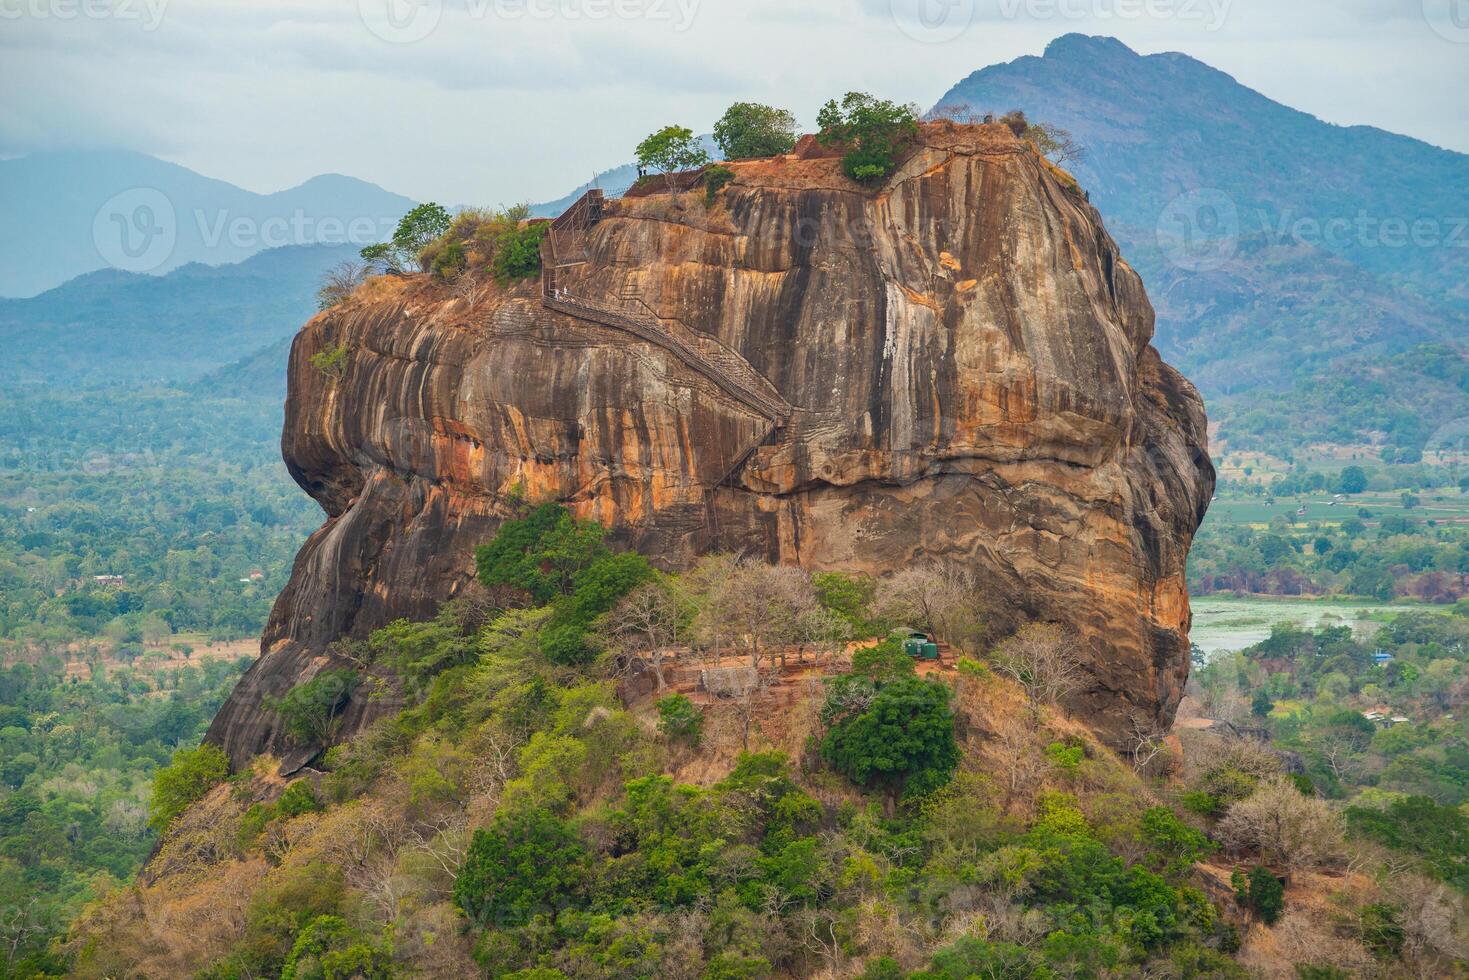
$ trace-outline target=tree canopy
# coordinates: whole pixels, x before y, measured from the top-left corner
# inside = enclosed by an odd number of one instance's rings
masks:
[[[713,128],[714,141],[728,160],[735,160],[773,156],[789,152],[796,143],[796,119],[790,111],[756,103],[739,102],[730,106]]]
[[[843,167],[848,176],[859,183],[876,184],[886,179],[897,167],[900,156],[918,137],[918,113],[916,107],[879,99],[867,93],[848,92],[840,102],[829,100],[818,113],[819,139],[824,145],[844,145]]]
[[[390,241],[366,246],[360,252],[362,258],[370,263],[380,263],[391,269],[402,271],[417,267],[420,251],[447,232],[451,224],[451,216],[445,207],[433,202],[416,206],[401,218]]]

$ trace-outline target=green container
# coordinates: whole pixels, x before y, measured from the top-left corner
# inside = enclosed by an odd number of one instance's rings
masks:
[[[927,645],[922,638],[910,637],[904,641],[903,649],[906,654],[915,658],[921,658],[924,654],[924,647]]]
[[[938,645],[932,642],[924,642],[921,646],[921,659],[928,660],[938,660],[940,655]]]

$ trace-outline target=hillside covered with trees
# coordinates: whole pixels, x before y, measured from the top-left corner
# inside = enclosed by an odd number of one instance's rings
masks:
[[[81,977],[128,970],[221,977],[455,975],[534,977],[831,975],[877,977],[1248,976],[1251,969],[1298,971],[1303,976],[1444,974],[1465,954],[1460,839],[1406,845],[1373,814],[1426,804],[1332,780],[1313,756],[1306,765],[1229,732],[1187,731],[1185,743],[1145,734],[1120,757],[1064,712],[1077,678],[1064,633],[1038,625],[1006,640],[987,639],[974,584],[953,570],[924,566],[880,582],[713,557],[680,577],[654,572],[640,555],[608,550],[597,528],[546,505],[507,525],[480,553],[480,587],[426,623],[399,623],[345,653],[366,672],[324,673],[278,703],[304,745],[325,745],[346,683],[382,684],[406,696],[406,708],[284,781],[267,758],[229,778],[215,749],[181,753],[156,783],[167,788],[164,842],[143,880],[94,904],[55,952]],[[794,699],[771,711],[737,687],[715,696],[677,691],[677,664],[688,657],[708,671],[728,662],[775,687],[799,663],[804,671]],[[929,625],[963,641],[957,667],[922,665],[885,637],[893,623]]]

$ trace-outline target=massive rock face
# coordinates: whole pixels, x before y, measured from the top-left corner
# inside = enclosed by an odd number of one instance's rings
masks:
[[[731,165],[736,177],[707,209],[701,192],[608,201],[595,225],[554,237],[557,263],[546,303],[539,281],[471,297],[422,277],[378,280],[307,324],[293,344],[283,450],[292,475],[326,509],[327,521],[307,542],[267,627],[262,654],[209,730],[237,764],[260,750],[285,747],[261,696],[281,692],[332,662],[331,641],[364,634],[398,617],[425,616],[472,581],[472,552],[510,511],[516,484],[606,524],[614,538],[675,567],[710,549],[739,550],[808,567],[885,573],[930,558],[960,561],[980,576],[997,630],[1039,618],[1075,628],[1092,681],[1073,705],[1113,740],[1171,721],[1189,666],[1185,555],[1213,490],[1202,404],[1195,390],[1150,347],[1154,317],[1142,286],[1075,185],[1000,126],[968,127],[927,124],[921,145],[883,188],[868,192],[842,177],[837,160],[788,158]],[[349,349],[345,375],[333,380],[311,365],[312,354],[342,345]],[[358,697],[346,709],[348,731],[393,705]]]

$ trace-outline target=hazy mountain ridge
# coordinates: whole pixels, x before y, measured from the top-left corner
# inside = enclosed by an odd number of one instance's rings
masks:
[[[315,294],[325,269],[357,256],[354,246],[296,246],[265,251],[240,263],[216,267],[193,263],[161,276],[104,270],[84,275],[32,299],[0,300],[0,335],[8,355],[0,366],[0,383],[88,385],[146,382],[186,383],[292,336],[316,308]],[[283,384],[285,366],[283,358],[278,369]]]
[[[316,176],[295,187],[268,194],[258,194],[147,155],[121,151],[63,151],[0,161],[0,254],[0,296],[30,297],[82,274],[112,266],[139,272],[162,273],[196,261],[214,265],[235,263],[268,248],[323,243],[361,245],[382,239],[415,201],[355,178],[334,174]]]
[[[1087,148],[1084,160],[1067,163],[1105,217],[1129,262],[1140,271],[1158,311],[1157,346],[1201,386],[1228,442],[1270,439],[1355,441],[1378,434],[1399,445],[1420,445],[1446,422],[1469,413],[1469,395],[1417,371],[1411,357],[1391,359],[1425,343],[1462,350],[1469,324],[1469,157],[1373,127],[1331,125],[1245,87],[1228,75],[1181,53],[1140,56],[1115,39],[1069,35],[1055,40],[1042,55],[978,70],[948,91],[937,105],[967,105],[979,113],[1021,107],[1034,119],[1065,127]],[[1315,411],[1300,402],[1298,389],[1318,386],[1328,373],[1372,373],[1378,394]],[[1174,235],[1197,233],[1204,246],[1192,252]]]

